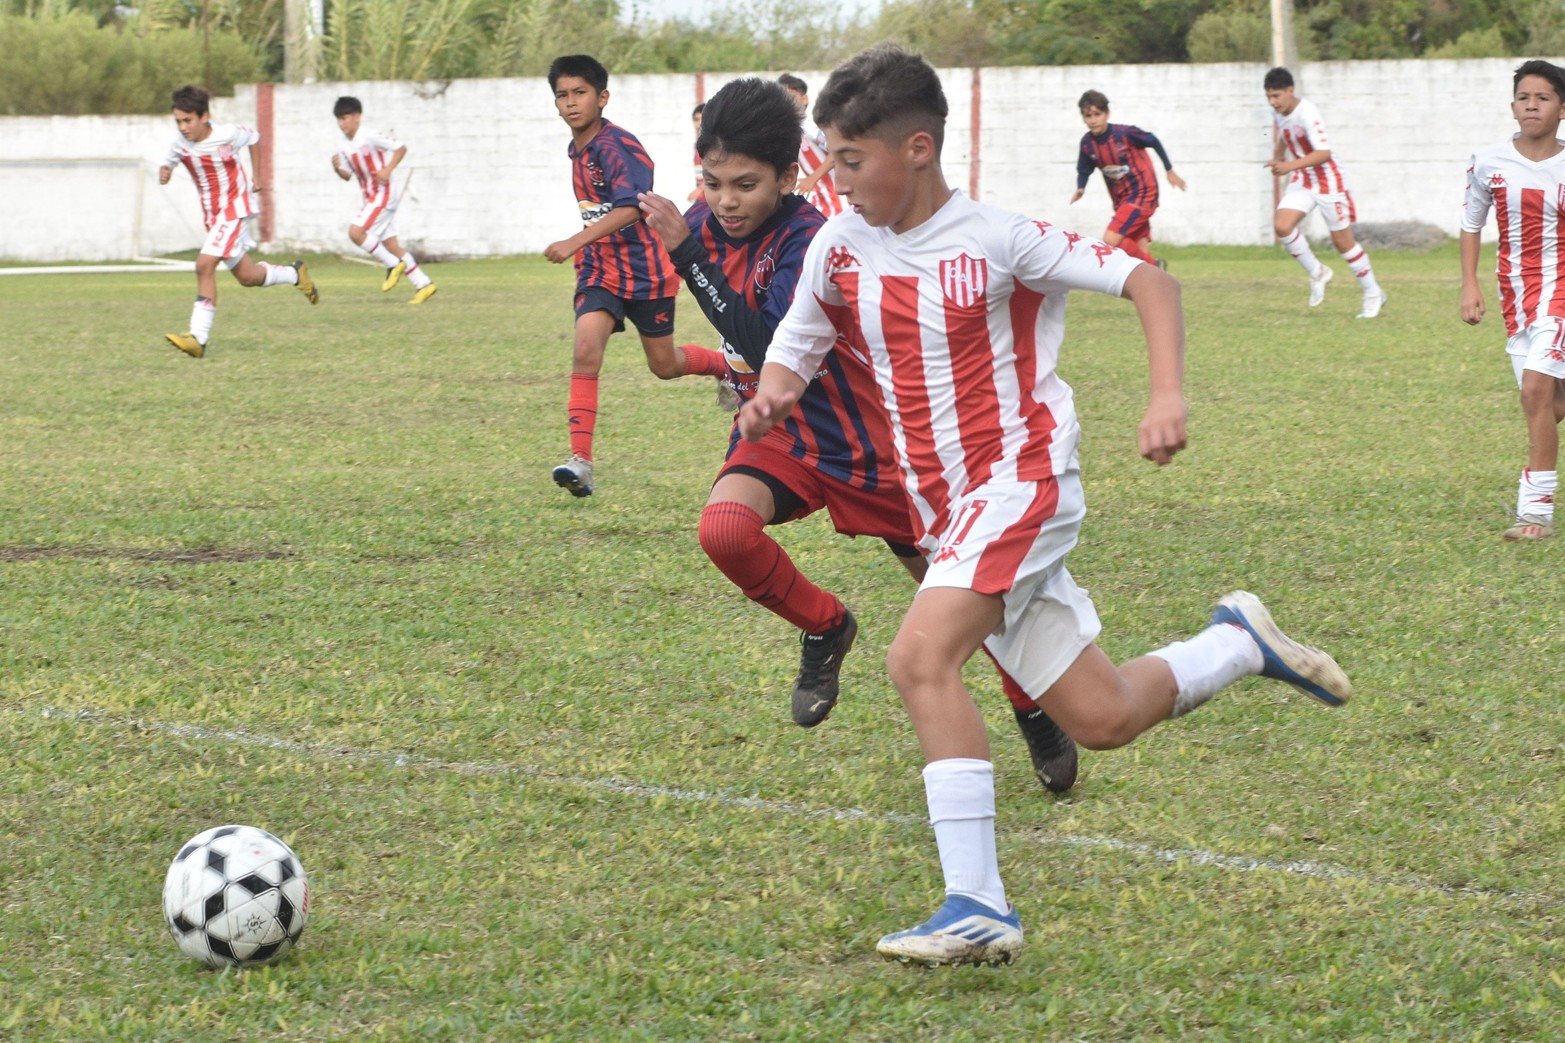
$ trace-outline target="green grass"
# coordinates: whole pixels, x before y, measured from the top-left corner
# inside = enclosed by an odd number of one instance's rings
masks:
[[[1264,595],[1284,626],[1333,650],[1356,680],[1356,701],[1331,712],[1274,683],[1251,681],[1121,751],[1087,754],[1073,795],[1053,801],[1036,784],[991,670],[974,664],[968,676],[994,731],[1002,870],[1029,934],[1021,962],[1005,970],[913,971],[878,960],[874,940],[929,913],[940,890],[913,735],[885,678],[883,656],[911,590],[879,543],[843,540],[814,518],[779,533],[804,569],[850,602],[864,627],[831,722],[807,733],[788,721],[795,634],[734,591],[700,553],[695,523],[727,439],[708,381],[656,382],[631,337],[615,338],[603,379],[597,496],[581,502],[555,488],[570,341],[570,272],[531,259],[435,265],[441,295],[414,309],[363,266],[312,260],[323,302],[312,310],[292,290],[244,291],[224,279],[212,351],[193,362],[160,341],[188,317],[190,276],[159,273],[2,279],[0,528],[0,1037],[22,1039],[855,1040],[1556,1040],[1565,1035],[1563,545],[1501,543],[1525,438],[1497,315],[1475,332],[1458,321],[1456,251],[1374,257],[1392,298],[1382,319],[1356,323],[1357,294],[1339,278],[1322,309],[1308,310],[1303,273],[1277,250],[1169,250],[1189,312],[1191,449],[1163,470],[1135,456],[1146,364],[1132,308],[1101,297],[1074,300],[1062,371],[1078,390],[1090,514],[1071,570],[1096,598],[1109,654],[1124,659],[1198,629],[1215,597],[1240,585]],[[161,877],[180,842],[204,827],[237,819],[284,835],[312,873],[313,916],[298,951],[277,967],[216,974],[180,957],[160,921]],[[686,298],[681,335],[710,336]]]

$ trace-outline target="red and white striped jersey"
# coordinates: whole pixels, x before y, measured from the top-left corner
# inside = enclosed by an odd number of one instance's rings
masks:
[[[871,368],[892,422],[893,440],[921,540],[944,533],[953,501],[988,481],[1036,481],[1074,468],[1079,431],[1071,390],[1054,370],[1063,338],[1068,290],[1087,289],[1117,295],[1139,261],[1099,241],[953,194],[933,218],[902,234],[870,226],[854,211],[827,222],[810,245],[793,304],[776,331],[766,359],[810,380],[840,334],[837,360]]]
[[[374,178],[375,173],[388,165],[396,152],[403,144],[387,134],[361,126],[353,138],[340,134],[338,154],[355,175],[366,203],[378,203],[385,207],[394,206],[394,193],[391,184],[379,184]]]
[[[800,180],[806,178],[829,158],[823,133],[806,117],[802,136],[799,156]],[[831,217],[843,211],[843,204],[836,190],[832,174],[828,172],[817,181],[808,196],[812,204],[826,216]]]
[[[1565,232],[1560,213],[1565,203],[1565,150],[1542,162],[1531,161],[1516,151],[1513,140],[1475,152],[1470,161],[1461,230],[1470,233],[1481,233],[1491,208],[1495,210],[1498,232],[1497,271],[1499,294],[1508,334],[1514,334],[1544,317],[1565,317],[1565,252],[1560,241]]]
[[[1287,155],[1299,160],[1314,150],[1331,150],[1322,116],[1317,107],[1307,99],[1299,99],[1292,112],[1284,116],[1272,110],[1275,129]],[[1343,193],[1348,191],[1342,167],[1334,157],[1318,165],[1292,171],[1289,184],[1302,186],[1318,193]]]
[[[240,156],[242,150],[258,142],[261,138],[255,130],[235,124],[211,124],[211,133],[201,142],[192,142],[178,134],[166,154],[163,166],[183,165],[189,172],[195,184],[202,209],[204,225],[208,230],[220,221],[250,217],[257,212],[249,176]]]

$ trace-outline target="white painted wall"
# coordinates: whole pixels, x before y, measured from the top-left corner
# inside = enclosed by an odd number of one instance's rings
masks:
[[[569,187],[567,135],[543,79],[279,85],[275,90],[275,191],[262,205],[275,208],[276,252],[353,250],[345,230],[357,207],[357,185],[337,179],[328,165],[338,134],[330,107],[339,94],[354,94],[365,104],[365,124],[395,132],[411,149],[399,172],[407,183],[397,225],[404,241],[426,255],[452,257],[536,252],[579,228]],[[1190,188],[1186,193],[1166,189],[1153,227],[1158,241],[1174,244],[1269,244],[1272,184],[1262,165],[1271,155],[1271,120],[1261,87],[1262,64],[982,69],[979,199],[1081,231],[1098,234],[1111,213],[1097,174],[1082,201],[1068,207],[1081,125],[1075,100],[1091,87],[1109,95],[1114,120],[1157,132]],[[1322,107],[1337,157],[1345,165],[1362,222],[1422,221],[1456,234],[1467,158],[1475,147],[1503,139],[1515,130],[1508,108],[1514,59],[1317,63],[1302,69],[1301,92]],[[0,258],[98,260],[124,257],[131,219],[114,219],[139,206],[140,242],[146,254],[195,248],[203,236],[193,191],[181,171],[166,188],[156,185],[156,169],[175,129],[169,117],[0,118]],[[692,186],[690,111],[698,96],[695,75],[612,76],[607,116],[638,135],[655,160],[658,190],[680,201]],[[944,158],[950,183],[966,192],[971,181],[972,70],[942,70],[951,109]],[[243,86],[234,98],[214,101],[214,119],[255,124],[256,89]],[[707,74],[704,85],[708,97],[732,74]],[[125,159],[143,163],[139,188],[125,170]],[[825,81],[824,71],[801,71],[813,90]]]

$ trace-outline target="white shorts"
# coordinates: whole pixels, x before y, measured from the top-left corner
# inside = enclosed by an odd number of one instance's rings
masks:
[[[1335,232],[1349,228],[1356,218],[1356,210],[1350,193],[1345,191],[1338,193],[1321,193],[1300,185],[1290,185],[1285,190],[1277,206],[1278,210],[1295,210],[1307,214],[1313,209],[1319,208],[1328,230]]]
[[[1002,596],[1005,611],[999,627],[983,642],[1001,665],[1027,692],[1037,695],[1047,690],[1097,637],[1102,627],[1088,593],[1076,584],[1064,565],[1066,555],[1075,545],[1086,510],[1079,472],[1072,470],[1054,480],[1039,482],[992,482],[973,491],[954,506],[951,520],[920,587],[953,587]]]
[[[366,202],[356,214],[351,224],[365,229],[369,234],[382,241],[396,237],[394,222],[396,211],[395,203],[389,205],[378,202]]]
[[[1519,385],[1525,370],[1539,372],[1557,379],[1565,379],[1565,322],[1556,317],[1544,317],[1508,338],[1506,347]]]
[[[241,262],[248,251],[255,248],[257,244],[250,234],[250,217],[220,221],[212,226],[200,250],[201,254],[220,258],[225,267],[231,270]]]

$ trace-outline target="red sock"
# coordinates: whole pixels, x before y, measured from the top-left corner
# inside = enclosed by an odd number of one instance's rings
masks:
[[[1030,712],[1038,708],[1038,705],[1004,669],[985,646],[982,650],[993,662],[1001,681],[1003,690],[1012,703],[1015,709],[1022,712]]]
[[[570,448],[572,453],[586,460],[592,460],[593,438],[598,401],[598,375],[572,373],[567,408]]]
[[[717,567],[752,600],[808,633],[822,633],[841,622],[845,608],[836,597],[820,589],[799,572],[783,549],[764,530],[764,523],[759,513],[741,503],[726,502],[707,505],[702,512],[698,533],[702,548]]]
[[[1152,255],[1142,248],[1139,243],[1129,238],[1124,238],[1116,245],[1120,249],[1134,257],[1150,264],[1155,264],[1156,260]]]
[[[726,375],[727,371],[726,361],[722,353],[696,345],[683,345],[678,348],[685,357],[685,376],[708,376],[721,377]]]

